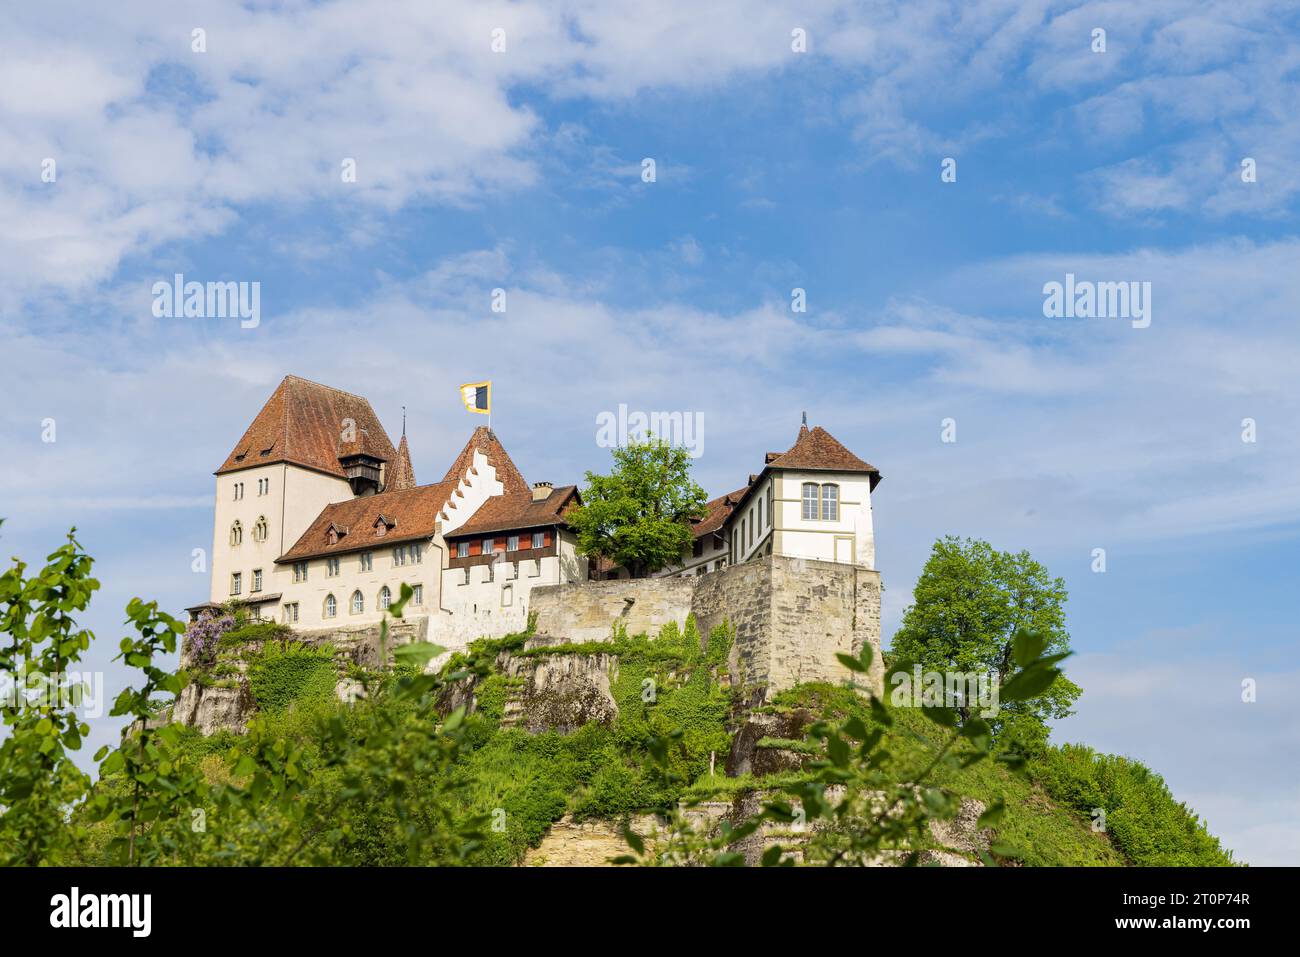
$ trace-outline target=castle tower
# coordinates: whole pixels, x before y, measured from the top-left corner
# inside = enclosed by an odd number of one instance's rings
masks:
[[[396,461],[397,453],[367,399],[294,376],[285,376],[216,472],[216,486],[210,599],[217,604],[234,597],[254,605],[274,602],[289,571],[277,568],[275,559],[289,549],[328,504],[347,500],[378,486],[383,463]]]

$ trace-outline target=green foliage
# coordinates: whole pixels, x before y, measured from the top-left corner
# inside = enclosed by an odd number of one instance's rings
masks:
[[[730,740],[726,725],[732,702],[730,693],[720,685],[730,641],[726,628],[718,628],[704,641],[691,618],[684,629],[670,623],[655,638],[617,633],[613,641],[522,649],[528,634],[472,643],[469,653],[478,661],[493,661],[502,650],[520,657],[599,654],[617,656],[617,675],[610,688],[620,712],[610,728],[592,722],[567,735],[551,732],[533,735],[517,728],[499,727],[506,700],[523,682],[498,673],[494,662],[474,688],[478,711],[466,721],[469,743],[456,773],[467,789],[466,813],[495,820],[471,861],[484,864],[518,864],[528,847],[536,844],[554,821],[567,812],[577,819],[615,818],[635,812],[671,809],[693,779],[707,774],[711,752],[724,761]],[[648,745],[673,728],[682,728],[677,747],[666,757],[673,773],[666,775],[647,767]],[[462,667],[454,656],[447,668]]]
[[[1138,762],[1124,757],[1100,754],[1082,744],[1051,749],[1043,758],[1031,766],[1031,774],[1054,799],[1092,818],[1100,808],[1104,813],[1104,828],[1129,860],[1139,866],[1233,866],[1233,857],[1207,829],[1204,823],[1184,803],[1176,802],[1162,778]]]
[[[222,649],[237,648],[247,645],[287,639],[294,633],[289,626],[272,621],[260,620],[246,622],[223,634],[218,644]]]
[[[866,863],[892,852],[906,860],[933,844],[927,824],[953,815],[963,795],[986,802],[982,826],[996,828],[993,863],[1015,855],[1028,864],[1231,865],[1231,856],[1159,778],[1137,762],[1039,742],[1024,761],[1011,752],[1013,722],[994,740],[988,723],[938,708],[894,708],[849,686],[805,685],[777,695],[767,710],[807,708],[817,717],[803,741],[766,738],[758,746],[797,751],[810,759],[802,770],[732,779],[709,775],[710,755],[725,756],[735,701],[725,679],[730,636],[721,628],[702,639],[693,620],[651,638],[616,631],[613,641],[524,650],[529,633],[475,643],[435,676],[422,667],[442,650],[422,642],[397,647],[395,667],[349,673],[363,684],[363,699],[349,706],[335,700],[333,651],[289,642],[266,622],[240,626],[262,650],[250,661],[249,678],[261,711],[243,736],[159,724],[160,709],[185,680],[158,666],[159,656],[174,651],[181,626],[153,604],[133,599],[126,610],[134,637],[121,639],[119,658],[141,678],[118,697],[112,711],[130,720],[119,747],[101,749],[95,784],[70,761],[88,730],[74,715],[75,698],[6,700],[0,754],[0,864],[368,865],[517,863],[559,816],[617,818],[649,810],[674,813],[669,839],[653,847],[630,837],[634,860],[657,863],[739,864],[738,842],[761,825],[791,828],[800,813],[813,825],[800,851],[810,863]],[[89,575],[91,562],[72,537],[29,579],[21,562],[0,576],[0,678],[65,674],[94,638],[74,622],[98,585]],[[571,734],[531,734],[500,724],[523,681],[499,671],[501,655],[608,654],[618,661],[610,686],[620,711],[611,727],[588,723]],[[1060,658],[1048,635],[1020,631],[1011,637],[1002,696],[1008,702],[1030,701],[1055,686]],[[772,795],[760,814],[715,834],[699,834],[677,808],[686,803],[760,790]],[[475,677],[476,714],[438,704]],[[1106,833],[1094,833],[1087,824],[1094,807],[1106,811]],[[869,667],[870,648],[845,665],[860,674]],[[764,856],[768,865],[791,863],[787,847]],[[391,611],[399,617],[410,592],[406,587]]]
[[[565,520],[577,531],[579,552],[586,555],[606,558],[628,569],[633,578],[640,578],[680,561],[682,551],[692,543],[690,518],[703,516],[708,496],[690,477],[691,458],[686,450],[653,438],[613,449],[614,467],[608,476],[587,472],[582,506],[572,511]]]
[[[82,551],[72,529],[65,544],[49,555],[42,571],[26,579],[26,565],[18,561],[0,577],[0,632],[9,639],[0,644],[0,694],[4,731],[0,746],[0,865],[35,864],[64,859],[77,852],[78,835],[65,826],[69,806],[83,794],[90,781],[74,764],[70,754],[79,749],[90,728],[75,713],[85,688],[68,682],[66,675],[88,647],[94,635],[77,627],[72,613],[84,610],[99,583],[89,575],[94,560]]]
[[[1070,649],[1064,607],[1067,597],[1063,579],[1050,577],[1046,568],[1026,553],[997,552],[987,542],[949,537],[937,540],[914,589],[914,603],[906,609],[892,643],[892,657],[934,670],[991,673],[1001,683],[1014,668],[1040,656],[1065,655]],[[1019,748],[1039,752],[1047,742],[1047,719],[1067,717],[1082,690],[1056,669],[1050,684],[1024,696],[1016,687],[1003,691],[1001,715],[991,724],[996,735],[1008,730]],[[1025,650],[1024,661],[1017,657],[1012,638],[1018,634],[1039,636],[1042,644]],[[1045,673],[1040,669],[1022,680],[1033,681]]]
[[[327,700],[333,696],[337,680],[337,667],[334,660],[334,649],[330,646],[308,647],[296,641],[282,644],[270,643],[249,663],[248,676],[253,696],[261,712],[277,712],[297,702]]]

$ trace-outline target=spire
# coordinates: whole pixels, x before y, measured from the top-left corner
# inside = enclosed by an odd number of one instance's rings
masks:
[[[402,438],[404,439],[406,435],[406,408],[403,404],[402,409]]]
[[[413,488],[417,485],[410,457],[409,448],[404,428],[403,433],[398,447],[396,459],[392,465],[385,491],[396,491]]]

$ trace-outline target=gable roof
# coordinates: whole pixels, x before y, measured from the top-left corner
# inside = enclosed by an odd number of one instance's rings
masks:
[[[542,527],[560,524],[571,503],[581,503],[576,486],[569,485],[554,488],[546,499],[533,501],[532,492],[507,494],[488,498],[465,523],[445,536],[449,540],[494,532]]]
[[[326,506],[288,552],[275,560],[281,564],[305,559],[365,550],[432,538],[437,530],[437,517],[456,487],[456,482],[445,482],[350,499]],[[330,543],[328,533],[331,526],[346,531],[334,544]],[[375,528],[382,520],[389,530],[382,537],[375,534]]]
[[[741,489],[716,498],[707,503],[704,516],[692,525],[692,533],[694,537],[698,538],[711,533],[720,531],[736,506],[748,490],[749,486]]]
[[[367,399],[295,376],[284,378],[215,474],[222,474],[267,464],[285,462],[344,478],[346,474],[339,461],[343,455],[365,454],[387,462],[393,461],[397,453]]]
[[[494,433],[482,425],[475,429],[470,438],[443,478],[442,482],[458,482],[473,465],[475,451],[481,451],[494,468],[505,495],[527,493],[531,495],[529,486]]]

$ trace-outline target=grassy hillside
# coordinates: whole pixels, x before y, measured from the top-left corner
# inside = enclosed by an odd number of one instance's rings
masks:
[[[690,622],[684,631],[671,626],[656,637],[618,636],[612,644],[571,646],[524,651],[525,634],[478,644],[489,660],[502,650],[518,655],[616,653],[620,663],[611,690],[620,710],[611,727],[590,723],[569,734],[528,732],[503,725],[506,701],[520,681],[491,670],[476,686],[478,710],[465,721],[466,738],[451,772],[457,783],[457,815],[488,817],[494,825],[469,861],[482,864],[516,864],[559,817],[617,819],[633,812],[670,809],[684,798],[720,799],[797,780],[808,771],[787,770],[774,777],[726,779],[721,773],[734,729],[738,691],[727,686],[727,635],[720,629],[702,642]],[[1016,772],[993,760],[950,772],[937,783],[962,796],[1007,805],[996,838],[1020,849],[1026,865],[1231,865],[1231,856],[1184,805],[1177,803],[1159,777],[1137,763],[1075,746],[1048,747]],[[323,691],[320,666],[301,652],[269,658],[253,668],[267,734],[303,747],[302,769],[312,782],[313,800],[328,801],[338,792],[337,772],[321,759],[318,728],[347,711]],[[407,864],[394,837],[397,823],[391,803],[378,799],[340,847],[338,864]],[[934,750],[936,726],[918,711],[894,708],[894,725],[884,729],[890,771],[904,781]],[[867,703],[848,689],[818,683],[778,694],[767,712],[807,709],[829,719],[855,715],[874,728]],[[247,741],[225,733],[206,738],[189,731],[183,744],[213,782],[228,780]],[[676,729],[684,732],[670,753],[668,778],[648,767],[648,747]],[[769,741],[759,745],[816,758],[816,748],[805,742]],[[1106,831],[1092,829],[1093,809],[1104,808]],[[717,774],[709,774],[710,753],[717,755]],[[647,681],[656,689],[651,702],[646,700]],[[391,702],[395,721],[404,704]]]

